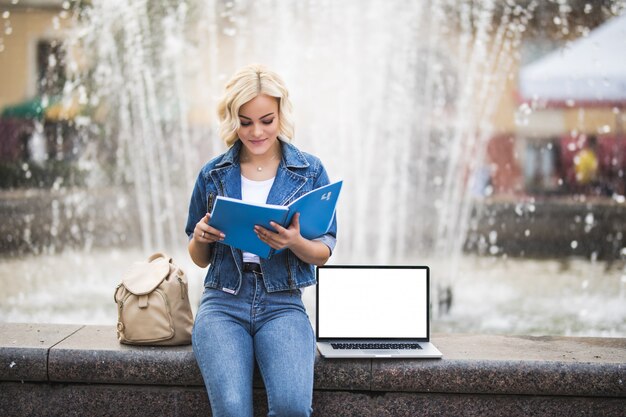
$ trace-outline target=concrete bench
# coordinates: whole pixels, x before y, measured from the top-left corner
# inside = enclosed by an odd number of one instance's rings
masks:
[[[445,356],[440,360],[328,360],[317,356],[315,370],[314,416],[524,416],[531,415],[554,416],[626,416],[626,338],[588,338],[464,335],[434,335],[433,340]],[[132,347],[118,344],[113,326],[48,325],[44,324],[0,324],[0,416],[191,416],[210,415],[210,408],[201,377],[190,347]],[[263,416],[267,413],[263,384],[257,374],[255,378],[255,415]]]

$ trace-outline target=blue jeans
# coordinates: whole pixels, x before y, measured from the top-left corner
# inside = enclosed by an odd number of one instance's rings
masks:
[[[256,272],[245,272],[239,294],[234,295],[215,289],[205,289],[195,320],[192,339],[193,350],[207,389],[213,416],[253,416],[252,384],[255,358],[266,388],[270,416],[310,416],[312,409],[313,377],[315,353],[315,341],[313,331],[304,307],[299,290],[268,293],[263,283],[262,275]]]

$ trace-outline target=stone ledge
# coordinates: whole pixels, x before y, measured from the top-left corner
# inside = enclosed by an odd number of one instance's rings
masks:
[[[78,325],[1,324],[0,322],[0,381],[8,380],[19,381],[46,381],[48,377],[48,354],[51,348],[83,327]]]
[[[554,395],[626,397],[626,338],[590,338],[466,335],[439,335],[432,338],[444,355],[443,360],[390,360],[374,361],[372,365],[372,391],[429,392],[488,394]]]
[[[398,392],[551,395],[626,397],[626,338],[608,338],[529,337],[481,335],[437,335],[432,338],[444,355],[443,359],[409,360],[388,360],[354,359],[332,360],[316,357],[315,374],[315,388],[323,390]],[[190,346],[170,347],[138,347],[118,344],[113,326],[86,326],[0,323],[0,380],[78,383],[166,385],[179,386],[202,386],[203,382]],[[258,377],[255,386],[263,387]]]
[[[626,338],[589,338],[458,335],[434,335],[433,340],[445,357],[439,360],[332,360],[316,357],[314,407],[317,415],[414,415],[428,409],[427,415],[467,415],[526,415],[538,412],[543,415],[592,415],[601,410],[603,415],[622,415],[626,405]],[[28,407],[45,404],[51,414],[78,415],[89,407],[96,407],[102,415],[126,415],[105,410],[106,398],[122,403],[124,394],[134,398],[154,398],[160,411],[171,410],[167,415],[195,415],[206,412],[208,405],[201,377],[190,346],[176,347],[136,347],[118,344],[113,326],[86,326],[31,324],[0,324],[0,409],[16,411],[13,415],[38,415]],[[255,413],[263,416],[264,405],[263,384],[257,373],[255,380],[255,395],[260,401]],[[151,403],[135,415],[151,415]],[[70,398],[77,403],[68,406]],[[92,400],[95,405],[85,405]]]

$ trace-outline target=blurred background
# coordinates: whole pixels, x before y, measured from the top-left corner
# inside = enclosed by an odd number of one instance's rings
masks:
[[[433,332],[459,332],[626,337],[626,0],[426,0],[415,2],[400,0],[231,0],[66,0],[0,0],[0,322],[115,324],[117,315],[112,293],[125,269],[156,251],[167,252],[188,272],[193,304],[200,298],[204,273],[188,259],[184,229],[190,193],[201,165],[226,149],[217,136],[215,107],[226,81],[237,68],[252,62],[264,63],[284,76],[294,104],[296,122],[295,145],[322,158],[332,179],[345,181],[338,209],[339,239],[331,263],[372,264],[422,264],[431,266]],[[304,296],[312,318],[314,290],[308,289]]]

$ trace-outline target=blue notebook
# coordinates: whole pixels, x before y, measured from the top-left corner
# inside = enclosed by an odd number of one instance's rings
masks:
[[[223,232],[226,236],[223,243],[254,254],[267,259],[275,252],[272,248],[257,237],[254,231],[254,226],[259,225],[271,230],[275,230],[269,225],[272,221],[281,225],[286,228],[291,223],[293,216],[296,212],[300,212],[300,227],[301,235],[308,239],[313,239],[321,236],[327,232],[333,220],[338,198],[342,185],[342,180],[308,192],[286,206],[267,204],[257,204],[222,196],[217,196],[211,215],[209,225]]]

